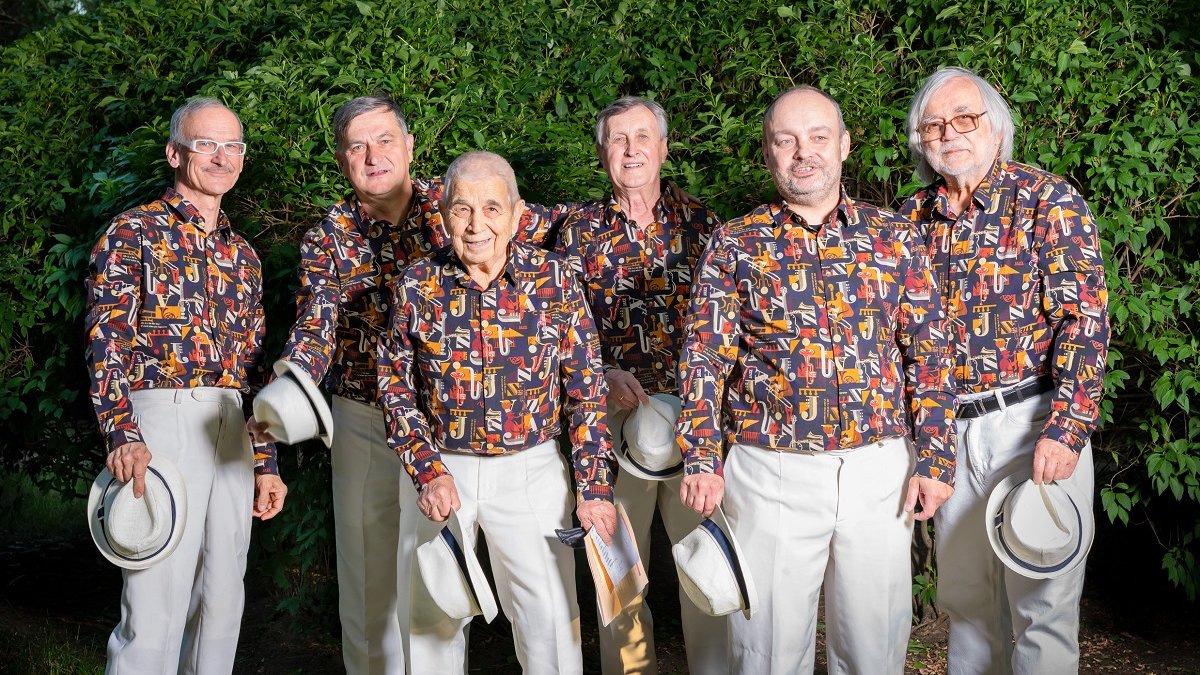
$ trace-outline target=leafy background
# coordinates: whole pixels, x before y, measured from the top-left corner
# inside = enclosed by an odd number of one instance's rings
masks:
[[[461,151],[483,147],[512,158],[527,198],[545,203],[600,196],[608,187],[594,156],[591,128],[598,110],[621,94],[644,94],[662,102],[672,117],[671,156],[664,171],[728,219],[773,196],[758,148],[762,109],[777,92],[798,83],[816,84],[840,100],[855,146],[844,175],[851,195],[893,207],[917,188],[903,130],[908,103],[918,83],[940,64],[971,67],[998,86],[1019,116],[1015,156],[1066,177],[1086,195],[1101,224],[1114,328],[1102,430],[1095,438],[1101,516],[1118,534],[1154,553],[1145,575],[1165,576],[1192,600],[1200,584],[1196,555],[1200,543],[1200,423],[1189,407],[1200,398],[1197,291],[1200,144],[1196,13],[1185,4],[1139,0],[908,0],[843,0],[781,4],[751,0],[542,1],[364,0],[39,1],[26,7],[39,27],[0,49],[0,418],[3,461],[48,488],[76,494],[93,478],[103,455],[88,399],[81,322],[87,254],[109,217],[159,194],[170,178],[162,150],[171,111],[192,95],[216,95],[240,113],[252,148],[240,183],[226,200],[227,211],[265,259],[270,353],[278,353],[292,319],[298,239],[347,188],[332,157],[331,112],[350,97],[382,89],[404,105],[417,140],[416,174],[436,175]],[[333,597],[328,456],[307,444],[282,454],[290,506],[256,541],[256,558],[278,581],[280,604],[287,610],[331,612]],[[915,590],[929,602],[936,569],[919,570]]]

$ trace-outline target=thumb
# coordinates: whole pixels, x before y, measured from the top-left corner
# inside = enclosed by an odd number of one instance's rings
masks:
[[[910,479],[906,500],[903,509],[906,512],[914,512],[920,493],[920,485],[917,481]]]

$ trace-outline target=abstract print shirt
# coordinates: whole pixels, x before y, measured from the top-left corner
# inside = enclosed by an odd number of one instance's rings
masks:
[[[109,452],[124,444],[145,441],[128,399],[130,391],[160,388],[220,387],[249,392],[248,373],[260,380],[264,324],[261,264],[249,242],[233,231],[223,211],[212,233],[205,233],[199,211],[172,188],[162,198],[117,215],[91,253],[86,326],[91,377],[91,397]],[[256,473],[278,474],[274,444],[255,444]]]
[[[912,437],[917,450],[916,474],[952,484],[954,473],[954,395],[943,314],[924,250],[909,223],[889,212],[844,196],[830,221],[813,227],[775,201],[716,229],[701,259],[688,315],[681,380],[682,412],[678,429],[688,473],[722,473],[722,448],[741,442],[787,452],[815,452],[851,448],[888,437]]]
[[[486,289],[474,282],[450,247],[410,266],[389,285],[396,309],[379,345],[379,383],[391,447],[399,454],[418,489],[447,471],[440,458],[444,452],[494,455],[518,452],[557,438],[561,421],[565,421],[572,447],[575,485],[580,499],[612,499],[612,454],[605,420],[606,390],[594,324],[568,264],[559,256],[514,242],[509,247],[509,261],[500,276]]]
[[[979,392],[1009,386],[1030,378],[1052,376],[1057,389],[1041,436],[1058,441],[1079,453],[1098,423],[1109,334],[1107,294],[1097,226],[1084,199],[1063,179],[1030,166],[1012,162],[997,162],[962,215],[952,213],[943,180],[913,196],[902,208],[926,240],[938,286],[944,293],[959,393]]]
[[[664,181],[661,198],[655,207],[655,221],[642,227],[631,222],[614,199],[589,204],[569,215],[562,226],[555,250],[567,257],[582,287],[598,329],[605,365],[633,373],[647,394],[659,393],[678,394],[678,368],[681,351],[683,330],[694,269],[714,227],[719,223],[716,215],[694,200],[680,201],[675,186]]]
[[[305,369],[317,383],[328,375],[326,386],[334,394],[371,405],[378,405],[376,342],[387,321],[389,301],[385,285],[408,264],[449,244],[440,210],[443,186],[440,178],[413,179],[412,205],[406,220],[398,225],[373,218],[359,199],[352,194],[331,207],[325,218],[305,235],[301,245],[300,286],[297,297],[298,317],[281,356]],[[562,219],[566,207],[548,208],[530,204],[523,216],[517,238],[540,241],[556,218]]]

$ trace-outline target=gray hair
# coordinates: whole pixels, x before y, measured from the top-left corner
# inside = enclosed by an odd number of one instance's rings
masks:
[[[598,147],[604,147],[605,143],[606,124],[610,118],[628,111],[637,107],[643,107],[649,110],[657,120],[661,137],[667,138],[669,129],[667,116],[662,106],[650,99],[637,96],[626,96],[618,99],[609,105],[600,112],[595,127],[595,139]]]
[[[451,162],[443,177],[443,189],[442,202],[443,208],[449,204],[455,184],[468,177],[478,178],[490,175],[496,175],[505,180],[511,205],[515,205],[520,199],[514,171],[506,159],[495,153],[484,151],[471,151],[461,155]]]
[[[934,182],[939,177],[927,160],[917,128],[921,123],[925,109],[940,89],[953,80],[962,77],[973,82],[980,94],[989,122],[1000,138],[998,157],[999,161],[1008,161],[1012,159],[1015,125],[1010,107],[996,89],[973,71],[964,68],[951,66],[939,68],[923,83],[915,95],[908,116],[908,146],[914,158],[918,177],[927,184]]]
[[[763,141],[766,142],[766,128],[768,123],[772,117],[776,107],[782,99],[793,93],[806,92],[812,92],[824,98],[834,106],[837,116],[839,128],[839,132],[846,132],[846,127],[844,121],[843,114],[839,103],[834,98],[824,91],[816,87],[809,85],[800,85],[789,89],[781,93],[775,97],[765,110],[763,118]]]
[[[382,110],[390,111],[395,117],[399,126],[404,134],[408,134],[409,130],[401,108],[394,100],[383,94],[356,97],[340,106],[333,116],[333,122],[335,142],[335,149],[340,152],[344,147],[346,133],[351,122],[361,115]]]
[[[215,107],[222,108],[233,114],[239,125],[239,138],[243,135],[244,130],[239,116],[221,101],[212,97],[194,97],[175,110],[171,118],[169,126],[169,143],[176,145],[186,145],[191,139],[184,139],[182,128],[187,118],[192,114],[206,108]]]

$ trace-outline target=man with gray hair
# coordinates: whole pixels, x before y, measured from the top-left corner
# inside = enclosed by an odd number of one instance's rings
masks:
[[[959,404],[957,423],[961,446],[955,496],[935,514],[939,605],[950,616],[949,669],[951,673],[1066,673],[1078,670],[1079,603],[1083,585],[1084,565],[1059,576],[1049,570],[1037,580],[1007,568],[993,552],[985,525],[987,504],[994,487],[1011,474],[1041,485],[1057,481],[1078,498],[1081,511],[1092,509],[1093,475],[1090,439],[1099,419],[1109,329],[1104,271],[1097,225],[1084,199],[1065,179],[1012,160],[1014,125],[1007,103],[991,85],[971,71],[947,66],[932,74],[916,94],[908,116],[909,143],[920,177],[931,184],[912,197],[900,211],[916,224],[930,251],[934,273],[948,314]]]
[[[913,521],[932,517],[952,493],[954,463],[953,392],[941,309],[924,249],[907,222],[895,214],[848,197],[840,173],[851,143],[836,101],[818,89],[804,85],[780,94],[763,115],[763,152],[780,198],[717,228],[701,258],[689,306],[680,378],[683,407],[677,429],[686,460],[680,498],[705,517],[721,506],[746,559],[742,570],[752,578],[759,602],[748,619],[730,616],[730,672],[748,674],[812,672],[819,597],[824,590],[829,672],[902,673],[911,623],[911,545]]]
[[[354,97],[333,114],[335,158],[353,191],[331,207],[323,220],[302,238],[298,315],[281,357],[300,366],[333,393],[332,479],[339,599],[344,664],[349,675],[397,673],[405,667],[404,637],[410,584],[404,563],[412,549],[411,536],[402,536],[399,526],[402,506],[411,506],[417,500],[402,466],[388,446],[377,381],[377,343],[390,311],[384,285],[409,263],[448,244],[439,203],[443,191],[441,178],[412,178],[414,139],[398,104],[384,95]],[[520,237],[538,241],[566,208],[548,209],[533,205],[521,214]],[[269,439],[262,424],[252,426],[260,438]]]
[[[444,522],[456,511],[467,547],[474,547],[477,527],[486,535],[500,603],[512,623],[517,656],[526,674],[582,673],[573,551],[559,543],[554,530],[569,527],[572,504],[582,526],[610,542],[617,521],[612,499],[612,460],[605,418],[605,386],[595,329],[581,290],[560,257],[512,240],[524,209],[511,167],[500,155],[473,151],[457,158],[447,170],[442,208],[451,245],[408,267],[390,283],[392,317],[379,343],[379,381],[390,443],[420,492],[417,508],[404,510],[400,527],[424,543],[438,536]],[[440,589],[414,590],[410,621],[410,668],[412,673],[465,673],[466,643],[462,630],[470,620],[450,617],[431,599]],[[572,446],[572,481],[556,442],[564,426]]]
[[[244,429],[243,392],[250,392],[250,379],[262,379],[262,340],[265,333],[260,262],[250,243],[233,231],[220,203],[239,178],[247,148],[238,116],[217,99],[197,97],[179,108],[172,117],[165,157],[175,172],[174,185],[159,199],[118,215],[93,249],[88,287],[87,350],[92,379],[91,396],[108,451],[107,468],[119,482],[133,481],[133,495],[142,498],[152,459],[171,461],[181,478],[187,513],[174,514],[184,525],[176,550],[148,568],[123,570],[121,619],[108,640],[108,673],[228,673],[232,672],[244,605],[244,577],[253,516],[268,520],[281,510],[287,491],[278,474],[273,444],[252,444]]]
[[[660,176],[668,151],[666,112],[657,102],[627,95],[601,111],[595,129],[597,154],[612,186],[612,197],[587,204],[569,215],[560,230],[555,250],[567,257],[584,292],[599,333],[609,394],[609,424],[615,438],[627,439],[617,432],[639,406],[652,407],[650,396],[678,404],[678,373],[685,317],[694,268],[713,228],[720,222],[716,215]],[[683,465],[677,449],[672,448],[672,460],[656,470],[628,463],[616,483],[616,501],[627,513],[645,567],[650,549],[650,532],[655,510],[659,511],[669,538],[675,543],[696,527],[701,518],[677,500]],[[650,607],[640,597],[600,630],[601,663],[604,674],[657,672]],[[681,616],[690,672],[696,675],[726,672],[726,619],[705,615],[680,591]],[[613,448],[622,461],[635,462],[624,442]]]

